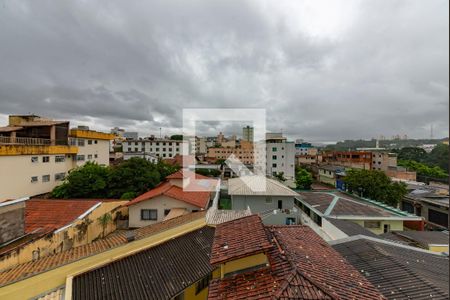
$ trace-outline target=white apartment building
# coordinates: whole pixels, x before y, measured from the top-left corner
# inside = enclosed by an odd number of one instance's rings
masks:
[[[171,158],[178,154],[188,153],[189,142],[180,140],[160,139],[156,139],[152,140],[146,139],[140,139],[138,140],[128,140],[123,142],[123,151],[125,155],[125,153],[138,152],[145,153],[149,155],[153,154],[160,158]],[[184,152],[183,151],[183,147],[185,147]]]
[[[267,133],[266,136],[266,171],[267,175],[272,176],[279,173],[283,172],[285,178],[289,181],[293,181],[295,178],[295,143],[289,141],[279,133]]]
[[[34,115],[26,116],[9,116],[9,126],[0,127],[0,201],[38,195],[50,192],[55,187],[61,183],[70,170],[89,161],[109,166],[109,141],[114,135],[87,130],[81,130],[77,129],[69,131],[69,122],[48,120]],[[84,144],[86,146],[78,146]]]

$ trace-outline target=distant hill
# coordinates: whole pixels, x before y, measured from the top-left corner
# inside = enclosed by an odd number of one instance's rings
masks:
[[[393,140],[379,140],[379,147],[383,148],[392,149],[400,149],[406,147],[417,147],[424,144],[436,144],[441,143],[446,139],[408,139],[404,140],[397,139]],[[367,148],[376,146],[376,139],[370,140],[347,140],[338,142],[335,144],[327,145],[324,149],[345,151],[346,150],[355,150],[358,148]]]

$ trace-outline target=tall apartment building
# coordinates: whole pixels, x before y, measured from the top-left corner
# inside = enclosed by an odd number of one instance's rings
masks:
[[[155,155],[159,158],[171,158],[178,154],[179,155],[183,155],[183,147],[185,147],[184,153],[188,153],[189,142],[180,140],[160,139],[140,139],[136,140],[128,140],[123,142],[123,153],[137,152],[144,153],[150,155]]]
[[[33,115],[9,116],[9,126],[0,127],[0,201],[32,196],[47,193],[62,182],[70,170],[89,161],[109,165],[109,142],[114,135],[83,129],[69,130],[69,122],[52,120]]]
[[[293,142],[287,141],[286,137],[283,137],[281,133],[267,133],[266,136],[266,173],[271,176],[283,172],[284,176],[287,180],[291,181],[295,179],[295,143]]]
[[[243,164],[250,165],[254,165],[254,152],[253,143],[241,141],[241,143],[239,146],[231,147],[214,147],[208,148],[208,152],[207,157],[211,160],[217,160],[222,159],[226,160],[229,156],[233,155],[240,160]]]
[[[385,172],[392,168],[397,168],[397,154],[395,153],[390,153],[387,151],[376,151],[372,150],[372,169],[375,170],[380,170]]]
[[[243,136],[242,140],[244,141],[253,142],[254,140],[254,128],[249,126],[245,126],[247,127],[243,127],[243,132],[242,136]]]

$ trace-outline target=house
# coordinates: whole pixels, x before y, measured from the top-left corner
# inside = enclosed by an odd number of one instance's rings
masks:
[[[134,230],[128,231],[121,230],[87,244],[72,248],[50,256],[42,257],[32,261],[18,265],[0,272],[0,299],[17,300],[38,298],[58,294],[64,294],[64,299],[72,299],[72,279],[78,275],[118,260],[172,240],[178,242],[175,238],[205,227],[205,212],[198,212],[181,216]],[[186,239],[196,252],[201,249],[196,245],[207,246],[208,239],[199,240],[195,242],[191,239],[193,235]],[[173,262],[176,261],[172,255],[170,260],[165,265],[164,271],[167,272],[170,265],[178,270]],[[163,283],[159,281],[155,281],[160,288]],[[177,278],[189,280],[194,277]],[[194,254],[192,248],[188,254]],[[181,267],[190,265],[181,263]],[[201,274],[196,274],[197,278],[201,278]],[[204,235],[200,232],[199,238]]]
[[[0,270],[2,270],[47,256],[56,254],[72,248],[87,244],[116,230],[118,224],[117,219],[127,215],[127,210],[121,206],[128,202],[122,200],[86,199],[70,199],[66,200],[52,199],[31,199],[20,202],[25,206],[14,210],[10,204],[10,216],[24,216],[16,219],[23,223],[19,225],[24,229],[11,240],[0,245]],[[98,218],[106,214],[111,215],[111,221],[103,226],[99,223]],[[7,232],[11,229],[1,228]]]
[[[212,300],[219,299],[385,299],[377,289],[359,271],[344,260],[342,256],[326,243],[307,226],[265,226],[259,216],[253,215],[218,225],[215,232],[210,261],[212,266],[220,269],[220,277],[212,280],[210,284],[208,299]]]
[[[408,213],[376,201],[357,197],[348,193],[333,191],[329,192],[300,192],[298,197],[296,197],[295,203],[301,212],[301,218],[302,224],[307,224],[311,227],[326,240],[334,240],[342,237],[339,232],[336,233],[334,226],[329,220],[332,219],[346,220],[357,224],[369,230],[376,235],[396,230],[403,231],[405,227],[423,230],[424,225],[422,217],[412,215]]]
[[[109,165],[109,142],[114,136],[109,134],[92,131],[87,128],[70,130],[68,121],[51,120],[35,115],[10,115],[8,126],[0,127],[0,164],[3,170],[9,170],[5,172],[0,172],[0,179],[2,190],[0,194],[0,202],[6,200],[30,197],[47,193],[62,182],[69,171],[89,161],[96,162],[100,164]]]
[[[177,209],[177,214],[183,214],[186,212],[195,212],[207,209],[215,194],[216,186],[220,182],[208,177],[196,174],[195,177],[205,182],[209,186],[198,186],[199,190],[189,191],[193,187],[194,183],[190,183],[190,179],[186,170],[180,170],[166,177],[164,181],[154,188],[132,200],[125,205],[129,208],[129,227],[134,228],[146,226],[150,224],[163,221],[173,209]]]
[[[408,184],[409,193],[401,200],[401,209],[417,216],[422,216],[425,220],[428,228],[447,229],[449,228],[448,218],[449,202],[449,193],[448,186],[444,187],[440,186]]]
[[[329,242],[332,247],[338,252],[352,265],[369,281],[388,299],[449,299],[449,262],[448,255],[444,255],[410,246],[388,241],[381,239],[360,235]]]
[[[209,281],[216,269],[210,264],[209,259],[215,231],[214,227],[204,226],[198,229],[191,231],[132,255],[127,255],[120,259],[99,267],[94,267],[70,279],[71,284],[65,284],[72,289],[67,291],[73,300],[97,299],[157,299],[161,300],[168,299],[207,299]]]
[[[298,194],[278,181],[262,176],[252,175],[254,176],[245,176],[228,180],[228,194],[231,198],[231,208],[234,210],[244,210],[248,208],[254,213],[264,215],[263,219],[265,224],[298,224],[299,219],[295,208],[294,201]]]
[[[393,238],[398,241],[401,241],[405,244],[421,248],[435,252],[440,252],[449,253],[449,235],[448,231],[410,231],[392,231],[389,239]]]
[[[339,186],[338,181],[342,176],[345,172],[345,168],[343,166],[327,165],[321,165],[319,166],[318,167],[318,181],[325,184],[331,185],[335,187]]]

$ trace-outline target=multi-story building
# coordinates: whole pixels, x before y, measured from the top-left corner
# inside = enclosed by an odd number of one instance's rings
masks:
[[[15,116],[9,116],[9,125],[0,128],[0,201],[19,198],[47,193],[62,182],[70,170],[89,161],[96,162],[100,164],[109,165],[109,140],[113,138],[113,134],[106,134],[94,131],[77,129],[69,131],[69,121],[56,121],[33,115]]]
[[[265,146],[266,154],[266,173],[271,176],[282,173],[287,180],[294,180],[295,176],[295,146],[294,142],[287,141],[286,137],[283,137],[281,133],[266,133],[266,142]]]
[[[322,153],[321,158],[321,162],[329,164],[337,165],[349,168],[361,169],[370,170],[372,169],[372,152],[366,151],[334,151]]]
[[[155,155],[160,158],[171,158],[178,154],[178,155],[182,155],[183,151],[183,147],[187,147],[190,144],[186,141],[181,140],[159,139],[139,139],[137,140],[127,140],[123,142],[123,152],[125,153],[136,152],[145,153],[149,155]],[[187,154],[187,148],[185,150]]]
[[[223,159],[225,160],[232,155],[239,159],[243,164],[254,165],[254,150],[253,143],[249,142],[244,142],[242,141],[240,145],[236,147],[219,147],[209,148],[207,156],[209,160],[213,161]]]
[[[243,141],[252,142],[254,141],[254,128],[249,126],[245,126],[247,127],[243,127],[243,137],[242,139]]]
[[[388,152],[389,151],[376,151],[372,150],[372,169],[375,170],[380,170],[385,172],[390,168],[397,167],[397,154]]]
[[[296,153],[295,154],[299,156],[308,155],[312,155],[310,156],[317,155],[318,151],[317,148],[313,147],[311,143],[304,142],[300,142],[298,139],[295,144],[295,149]]]

